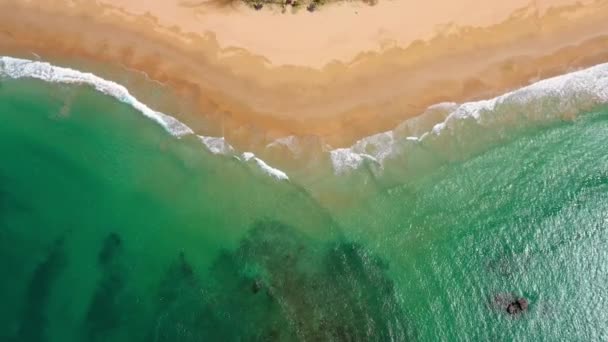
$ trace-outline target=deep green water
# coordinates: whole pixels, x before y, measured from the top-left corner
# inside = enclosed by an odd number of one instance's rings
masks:
[[[308,193],[306,184],[278,181],[232,158],[209,154],[194,137],[175,138],[131,108],[85,87],[53,85],[35,81],[4,80],[0,85],[0,299],[0,341],[528,341],[608,341],[608,129],[608,108],[601,108],[572,120],[503,132],[501,142],[452,162],[437,162],[440,157],[431,149],[416,156],[415,163],[437,165],[430,171],[402,177],[399,183],[368,182],[361,197],[359,184],[351,185],[359,199],[346,207],[324,206],[315,200],[318,193]],[[525,312],[510,316],[500,298],[526,298],[530,306]],[[343,191],[359,178],[334,178],[323,183],[328,191]]]

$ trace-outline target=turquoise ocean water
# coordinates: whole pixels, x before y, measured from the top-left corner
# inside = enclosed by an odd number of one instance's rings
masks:
[[[558,106],[529,107],[523,106],[500,107],[501,117],[483,125],[463,119],[435,139],[404,143],[404,152],[385,162],[381,168],[365,163],[353,172],[333,174],[320,169],[318,177],[294,177],[285,181],[267,174],[259,164],[209,152],[193,134],[178,139],[131,106],[86,86],[47,83],[39,80],[1,78],[0,88],[0,341],[565,341],[597,341],[608,340],[608,105],[582,106],[587,98],[576,94],[573,101],[579,108],[574,117]],[[346,198],[348,204],[336,205],[337,200]]]

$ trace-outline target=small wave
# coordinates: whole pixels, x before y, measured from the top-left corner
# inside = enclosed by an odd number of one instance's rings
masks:
[[[365,164],[374,165],[373,170],[382,170],[386,161],[394,159],[416,146],[447,133],[454,135],[460,134],[464,122],[472,122],[483,129],[503,126],[511,121],[526,120],[545,122],[565,116],[574,116],[583,109],[608,102],[608,63],[540,81],[489,100],[463,103],[441,103],[430,107],[423,113],[402,123],[393,130],[372,135],[358,141],[348,148],[331,149],[322,145],[321,153],[329,152],[329,158],[335,174],[341,174],[361,168]],[[14,79],[25,78],[32,78],[54,83],[89,85],[98,91],[129,105],[147,117],[155,121],[171,134],[178,137],[194,134],[192,129],[172,116],[153,110],[130,94],[124,86],[89,73],[52,65],[45,62],[2,56],[0,60],[0,76]],[[208,137],[198,136],[200,140],[212,154],[232,155],[241,160],[252,161],[266,173],[278,179],[289,179],[284,172],[272,167],[248,151],[239,156],[234,148],[221,137]],[[289,136],[269,144],[268,147],[284,146],[294,154],[299,154],[302,149],[300,137]]]
[[[261,169],[266,173],[280,180],[290,180],[286,173],[278,169],[274,168],[270,166],[261,159],[256,157],[253,153],[249,152],[244,152],[242,155],[243,160],[248,161],[254,161],[258,166]]]
[[[179,138],[188,135],[194,134],[192,129],[174,117],[152,109],[138,100],[122,85],[102,78],[91,73],[83,72],[68,68],[56,66],[46,62],[36,61],[5,56],[0,56],[0,78],[8,78],[12,79],[31,78],[53,83],[86,85],[91,86],[96,90],[131,106],[142,114],[158,123],[170,134]],[[221,137],[212,137],[198,136],[200,140],[212,154],[236,155],[235,149]],[[282,171],[272,167],[252,153],[246,151],[238,160],[252,161],[267,174],[279,180],[288,180],[288,176]]]
[[[258,168],[268,175],[280,180],[290,180],[286,173],[276,168],[272,167],[260,158],[256,157],[254,153],[250,152],[245,152],[240,155],[237,155],[236,150],[226,141],[224,137],[218,137],[198,136],[201,141],[211,153],[221,155],[234,156],[236,159],[248,162],[252,161]]]
[[[336,174],[342,174],[347,172],[350,170],[358,169],[360,167],[364,164],[366,160],[376,163],[378,163],[377,159],[370,155],[369,154],[354,152],[354,150],[350,148],[342,148],[338,149],[330,150],[330,158]]]
[[[298,137],[294,136],[295,135],[292,135],[280,138],[279,138],[270,143],[265,147],[270,148],[272,148],[280,146],[284,146],[285,147],[295,155],[301,153],[301,144],[299,141]]]
[[[231,155],[235,154],[235,149],[228,143],[226,141],[224,137],[216,137],[198,136],[201,141],[207,148],[211,153],[216,154],[227,155]]]
[[[54,66],[49,63],[9,57],[4,56],[0,58],[0,76],[14,79],[27,78],[33,78],[53,83],[74,84],[82,84],[91,86],[98,91],[114,98],[133,107],[144,115],[160,124],[163,127],[171,134],[178,137],[193,134],[193,131],[186,125],[173,117],[154,110],[136,99],[125,87],[117,83],[99,77],[91,73],[87,73],[63,67]]]
[[[358,169],[368,160],[372,160],[382,169],[385,161],[396,158],[416,144],[423,143],[448,132],[452,135],[462,134],[463,122],[472,121],[482,129],[502,128],[520,119],[528,122],[547,122],[566,117],[572,117],[581,112],[601,104],[608,103],[608,63],[570,73],[539,81],[530,85],[504,94],[492,99],[460,104],[450,103],[443,103],[429,107],[424,113],[406,121],[393,130],[369,136],[358,141],[350,147],[331,150],[329,154],[335,174],[340,174]]]

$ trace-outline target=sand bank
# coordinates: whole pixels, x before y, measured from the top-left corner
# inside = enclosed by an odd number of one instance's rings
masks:
[[[407,0],[384,1],[375,6],[348,3],[328,6],[313,14],[303,11],[282,14],[277,10],[253,11],[238,5],[219,6],[201,1],[179,1],[149,2],[130,0],[81,1],[51,0],[0,0],[0,54],[27,55],[34,53],[45,59],[60,61],[64,64],[91,61],[144,72],[152,79],[168,85],[188,105],[180,109],[206,119],[205,135],[224,135],[238,147],[257,147],[286,135],[317,135],[334,147],[346,146],[361,137],[390,129],[403,120],[421,113],[430,105],[445,101],[466,101],[492,96],[537,80],[608,60],[608,1],[512,1],[507,4],[501,1],[458,0],[449,2],[430,0],[423,3]]]

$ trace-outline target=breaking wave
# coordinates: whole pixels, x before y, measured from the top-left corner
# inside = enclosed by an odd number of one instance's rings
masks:
[[[376,174],[385,171],[387,164],[409,155],[417,149],[438,146],[448,159],[451,153],[466,150],[468,144],[489,145],[501,139],[504,131],[510,128],[519,128],[551,123],[560,120],[575,118],[577,114],[593,108],[598,105],[608,103],[608,63],[606,63],[537,82],[491,99],[460,104],[454,103],[441,103],[430,107],[419,115],[402,123],[393,130],[372,135],[359,140],[350,147],[333,149],[321,142],[312,143],[320,152],[326,154],[335,174],[340,176],[368,165]],[[0,56],[0,78],[33,78],[55,83],[88,85],[101,92],[129,105],[162,126],[168,132],[177,138],[194,134],[192,129],[174,117],[154,110],[136,99],[124,86],[92,74],[43,62]],[[222,137],[197,136],[210,153],[230,156],[256,167],[272,177],[281,180],[290,179],[285,172],[269,165],[251,152],[239,153]],[[267,151],[282,147],[295,156],[301,155],[306,146],[311,145],[298,136],[287,136],[267,144]],[[475,134],[475,139],[466,139],[471,134]]]
[[[393,130],[365,137],[349,147],[330,150],[329,155],[335,174],[342,174],[358,169],[365,165],[371,165],[373,169],[381,172],[387,162],[397,159],[420,145],[431,146],[435,144],[441,145],[446,154],[459,148],[463,150],[462,145],[471,144],[473,140],[478,144],[489,144],[502,138],[502,134],[510,128],[520,128],[552,123],[561,120],[573,119],[578,114],[589,110],[596,106],[608,103],[608,63],[546,79],[491,99],[460,104],[452,103],[443,103],[430,107],[422,114],[404,122]],[[466,139],[474,134],[475,139]]]
[[[5,56],[0,56],[0,78],[20,79],[29,78],[41,80],[52,83],[87,85],[102,93],[112,97],[121,102],[129,105],[141,113],[159,124],[172,135],[179,138],[185,136],[194,134],[192,129],[174,117],[152,109],[130,94],[127,88],[115,82],[104,79],[94,74],[63,67],[55,66],[49,63]],[[262,160],[256,157],[251,153],[245,153],[237,158],[246,162],[251,161],[268,175],[280,180],[288,180],[288,176],[282,171],[272,167]],[[220,137],[207,137],[199,136],[202,142],[212,154],[234,154],[235,150]]]

